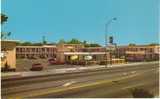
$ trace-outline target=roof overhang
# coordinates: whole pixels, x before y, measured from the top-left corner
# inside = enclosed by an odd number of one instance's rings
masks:
[[[106,52],[64,52],[64,55],[102,55],[106,54]]]

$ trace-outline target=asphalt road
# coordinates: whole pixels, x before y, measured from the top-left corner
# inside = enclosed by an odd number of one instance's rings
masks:
[[[100,70],[90,71],[86,71],[79,73],[72,73],[55,75],[51,75],[39,77],[29,78],[6,80],[2,81],[2,88],[1,93],[3,98],[12,97],[41,97],[45,98],[58,97],[70,98],[74,97],[81,98],[97,98],[118,97],[132,97],[130,89],[135,88],[144,88],[144,89],[149,91],[155,95],[157,96],[159,92],[158,93],[159,84],[158,86],[159,78],[159,68],[158,63],[149,63],[149,64],[142,65],[144,64],[139,65],[122,67],[119,67]]]

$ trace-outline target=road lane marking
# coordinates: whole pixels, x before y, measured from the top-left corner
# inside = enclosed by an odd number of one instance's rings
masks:
[[[126,71],[125,73],[124,71],[123,75],[127,75]]]
[[[130,72],[133,74],[137,72],[135,71]]]
[[[70,81],[72,82],[68,82],[62,85],[64,87],[66,87],[72,85],[72,84],[77,82],[73,81]]]

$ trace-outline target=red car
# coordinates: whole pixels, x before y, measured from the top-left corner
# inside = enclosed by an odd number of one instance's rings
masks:
[[[37,64],[33,64],[31,69],[29,70],[34,71],[39,71],[43,70],[43,66],[39,63],[35,63]]]
[[[53,59],[49,59],[48,61],[50,65],[59,65],[64,64],[64,63],[57,61],[56,58],[51,58]]]

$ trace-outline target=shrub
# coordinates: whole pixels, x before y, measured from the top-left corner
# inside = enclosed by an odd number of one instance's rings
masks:
[[[146,90],[139,88],[135,88],[131,90],[132,96],[135,98],[153,98],[155,96],[153,94]]]
[[[99,65],[105,65],[109,63],[106,61],[100,61]]]

